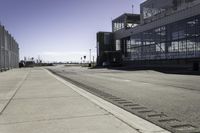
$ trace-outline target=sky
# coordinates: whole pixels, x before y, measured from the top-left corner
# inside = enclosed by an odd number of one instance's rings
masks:
[[[132,13],[132,5],[134,5],[134,13],[139,13],[139,5],[146,0],[0,0],[0,22],[12,35],[19,44],[20,52],[20,59],[28,58],[34,57],[35,59],[39,58],[46,62],[60,61],[64,62],[75,61],[80,61],[81,57],[86,56],[89,60],[89,49],[91,49],[92,55],[96,57],[96,33],[99,31],[111,31],[111,20],[119,16],[124,13]]]

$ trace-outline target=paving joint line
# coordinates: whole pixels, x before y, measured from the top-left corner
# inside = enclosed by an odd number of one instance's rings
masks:
[[[16,88],[14,93],[8,101],[4,106],[2,110],[1,109],[0,114],[1,116],[9,104],[13,99],[19,90],[22,86],[25,81],[26,81],[28,77],[31,72],[31,70],[29,70],[25,77],[22,79]]]
[[[34,100],[46,99],[50,99],[63,98],[77,98],[81,96],[58,96],[56,97],[39,97],[25,98],[13,98],[13,101],[22,100],[29,100],[36,99]]]
[[[104,114],[100,114],[88,115],[82,116],[84,115],[80,116],[75,116],[69,117],[55,118],[45,119],[41,119],[29,121],[15,122],[1,123],[0,124],[1,125],[7,125],[22,124],[26,123],[41,122],[51,121],[66,120],[74,119],[83,118],[87,118],[96,117],[107,116],[112,115],[110,113],[106,113]]]

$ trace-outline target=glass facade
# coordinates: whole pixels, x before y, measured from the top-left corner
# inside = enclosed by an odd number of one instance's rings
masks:
[[[191,58],[200,57],[200,16],[196,16],[191,18],[190,18],[180,21],[159,27],[140,33],[131,35],[129,40],[126,39],[126,43],[121,44],[125,46],[127,50],[123,50],[125,57],[125,59],[130,60],[146,60],[167,59],[172,59]]]
[[[164,16],[165,13],[170,12],[173,10],[174,10],[174,5],[175,7],[174,2],[176,0],[149,0],[145,1],[145,2],[141,4],[140,10],[142,11],[140,11],[141,17],[141,23],[146,23],[156,20],[154,19],[158,19]]]
[[[174,13],[178,11],[186,9],[194,6],[195,5],[199,4],[200,2],[199,0],[148,0],[141,4],[141,9],[140,13],[142,17],[141,18],[141,23],[148,23],[159,19]]]
[[[154,16],[163,12],[164,12],[170,8],[172,8],[174,6],[173,3],[174,0],[166,0],[168,1],[164,0],[148,0],[150,1],[146,1],[143,5],[142,3],[141,11],[141,15],[142,14],[144,19]]]

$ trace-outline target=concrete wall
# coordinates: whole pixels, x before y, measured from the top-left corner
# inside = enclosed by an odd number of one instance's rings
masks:
[[[19,48],[17,43],[14,38],[10,35],[8,31],[5,30],[4,26],[0,25],[0,71],[7,70],[12,68],[16,68],[18,67],[19,59]]]

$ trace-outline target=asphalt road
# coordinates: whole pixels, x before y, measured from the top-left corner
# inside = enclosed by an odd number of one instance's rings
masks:
[[[79,67],[56,66],[49,68],[52,70],[66,77],[70,78],[87,85],[111,94],[115,96],[121,97],[125,99],[133,101],[151,109],[164,113],[171,117],[176,118],[179,120],[198,126],[200,126],[200,76],[184,75],[168,74],[162,73],[155,71],[150,70],[130,71],[111,70],[105,69],[90,69]]]

